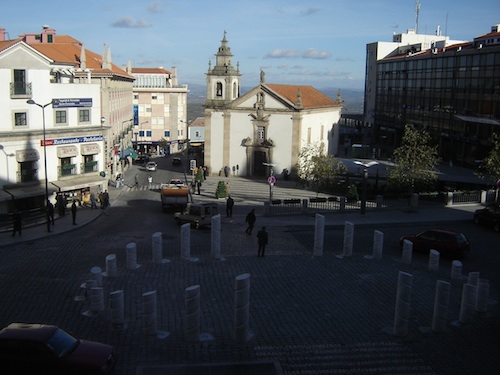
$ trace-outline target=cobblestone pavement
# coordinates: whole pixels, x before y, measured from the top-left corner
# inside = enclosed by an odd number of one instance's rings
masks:
[[[0,268],[2,303],[0,322],[4,325],[14,320],[56,323],[78,336],[108,343],[116,347],[120,358],[116,371],[119,375],[214,374],[441,374],[495,374],[500,369],[498,318],[498,285],[491,285],[487,313],[474,313],[472,321],[466,324],[459,323],[463,285],[467,278],[450,279],[450,269],[442,267],[431,273],[423,263],[404,264],[398,256],[384,255],[381,260],[369,259],[372,243],[348,257],[341,257],[343,244],[339,237],[325,236],[324,256],[314,258],[310,240],[315,218],[307,216],[268,218],[259,216],[256,226],[265,225],[272,234],[265,258],[257,258],[255,236],[245,236],[244,212],[240,212],[232,221],[224,217],[221,221],[221,259],[215,259],[210,252],[211,230],[191,231],[191,262],[180,255],[180,232],[162,232],[164,263],[152,261],[152,233],[130,227],[121,232],[109,233],[102,229],[102,220],[124,220],[126,192],[115,192],[111,209],[95,212],[80,212],[79,228],[60,236],[49,236],[40,229],[38,235],[26,230],[22,241],[4,234],[1,239],[2,262]],[[377,215],[328,215],[325,220],[327,226],[340,228],[347,220],[359,225],[446,220],[470,218],[471,208],[453,210],[441,208],[413,214],[392,211]],[[87,314],[92,305],[89,298],[84,299],[81,284],[95,276],[88,271],[95,266],[105,267],[104,256],[117,253],[117,277],[103,277],[102,287],[106,302],[104,311],[94,316]],[[243,274],[250,274],[249,327],[252,339],[238,344],[233,337],[235,278]],[[398,272],[413,274],[408,335],[398,336],[393,334]],[[451,283],[447,331],[439,333],[430,330],[437,279]],[[200,341],[188,342],[185,338],[186,287],[200,285]],[[145,334],[143,294],[156,291],[157,315],[155,334]],[[124,291],[124,326],[113,326],[109,302],[110,291]],[[128,269],[124,243],[137,243],[137,270]],[[213,366],[196,373],[193,365],[208,363]],[[62,234],[63,221],[53,227]],[[232,363],[232,368],[223,368],[222,363]]]

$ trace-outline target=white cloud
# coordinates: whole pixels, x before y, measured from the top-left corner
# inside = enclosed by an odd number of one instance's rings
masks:
[[[313,48],[309,48],[308,50],[301,54],[303,58],[320,59],[326,59],[330,58],[330,53],[325,51],[319,51]]]
[[[299,57],[299,56],[298,52],[294,49],[274,49],[266,54],[265,58],[295,58]]]
[[[136,19],[130,16],[125,16],[120,19],[111,23],[112,28],[113,27],[120,28],[146,28],[151,27],[151,25],[147,20],[143,19]]]

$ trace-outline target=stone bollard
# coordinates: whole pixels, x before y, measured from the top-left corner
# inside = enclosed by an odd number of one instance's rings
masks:
[[[136,244],[135,242],[131,242],[126,245],[126,253],[127,265],[127,269],[131,270],[135,270],[139,268],[141,266],[137,264],[137,251]]]
[[[480,272],[469,272],[468,275],[468,283],[473,285],[477,285],[480,276]]]
[[[99,315],[104,309],[104,304],[103,287],[93,287],[88,290],[90,303],[89,309],[82,314],[90,317],[95,317]]]
[[[351,222],[347,222],[346,220],[344,230],[343,251],[342,255],[336,257],[340,258],[352,256],[353,250],[354,227],[354,224]]]
[[[211,217],[211,254],[214,259],[221,260],[225,260],[221,255],[221,215],[219,214]]]
[[[235,296],[234,319],[234,339],[236,342],[243,343],[249,341],[253,336],[249,329],[249,316],[250,294],[250,274],[246,273],[237,276],[235,279]]]
[[[313,256],[323,256],[324,240],[324,228],[325,218],[323,215],[317,214],[315,216],[315,224],[314,241],[314,245]]]
[[[454,260],[452,261],[451,270],[451,278],[459,280],[462,279],[462,262],[458,260]]]
[[[407,264],[411,264],[412,258],[413,247],[413,243],[412,242],[408,240],[404,240],[403,243],[402,259],[403,263]]]
[[[485,279],[478,279],[477,284],[477,288],[475,306],[475,310],[479,312],[486,312],[487,310],[488,301],[489,295],[489,281]]]
[[[190,251],[190,237],[191,227],[190,223],[186,223],[181,226],[181,258],[188,261],[195,262],[199,260],[196,258],[191,258]]]
[[[435,295],[433,316],[432,323],[432,330],[438,332],[444,332],[447,326],[448,312],[449,300],[451,285],[449,282],[438,280],[436,284],[436,290]]]
[[[466,324],[472,322],[473,315],[475,306],[476,296],[476,286],[471,284],[466,283],[463,287],[462,298],[459,319],[459,323]]]
[[[394,323],[393,330],[393,334],[400,336],[406,336],[408,332],[408,326],[410,309],[413,277],[411,274],[404,272],[400,271],[398,278],[397,294],[396,303]]]
[[[431,249],[429,253],[429,258],[428,269],[431,271],[437,271],[439,267],[440,255],[439,251],[432,249]]]
[[[374,235],[373,248],[372,255],[367,255],[366,254],[365,259],[381,259],[383,250],[384,234],[383,232],[376,230],[374,231]]]
[[[103,275],[107,277],[116,277],[117,275],[117,264],[116,255],[114,254],[110,254],[106,256],[105,260],[106,266],[106,270],[104,274]]]
[[[200,337],[200,304],[199,297],[200,285],[195,285],[189,287],[185,289],[185,337],[186,341],[191,342],[195,342],[199,341]]]
[[[123,290],[118,290],[110,293],[110,303],[111,323],[112,327],[119,329],[125,327],[124,310],[124,294]]]
[[[102,271],[101,267],[95,266],[96,267],[92,267],[91,270],[90,269],[92,279],[96,281],[96,285],[97,287],[101,287],[102,285],[102,277],[103,279]]]
[[[80,287],[80,295],[74,297],[74,301],[81,302],[86,300],[89,293],[90,288],[98,286],[96,280],[87,280],[87,281],[81,284]]]
[[[165,332],[157,330],[157,296],[156,291],[150,291],[142,294],[143,318],[143,330],[144,334],[149,335],[156,335],[156,337],[162,339],[169,336],[170,332]]]
[[[168,263],[171,261],[167,259],[163,259],[162,255],[163,251],[162,234],[162,232],[155,232],[152,236],[152,259],[154,263],[161,264]]]

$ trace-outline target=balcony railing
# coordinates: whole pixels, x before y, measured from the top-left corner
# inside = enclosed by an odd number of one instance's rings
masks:
[[[30,81],[30,83],[20,82],[11,82],[10,85],[10,95],[12,99],[21,98],[19,99],[31,98],[32,96],[32,85]]]
[[[76,173],[76,164],[69,164],[62,166],[58,167],[58,176],[64,176],[75,175]]]
[[[91,162],[82,163],[80,167],[81,171],[83,171],[83,173],[87,173],[98,172],[98,161],[89,161]]]

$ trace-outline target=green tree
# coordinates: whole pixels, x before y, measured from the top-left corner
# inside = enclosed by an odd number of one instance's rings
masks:
[[[491,179],[496,182],[500,180],[500,134],[494,132],[492,139],[492,147],[488,155],[484,160],[483,175],[482,177],[487,177]],[[496,201],[499,202],[500,198],[498,184],[497,186],[496,197]],[[483,176],[486,174],[488,176]]]
[[[437,179],[436,166],[439,162],[437,150],[437,147],[430,145],[431,138],[427,132],[417,130],[409,123],[405,128],[401,146],[394,150],[392,161],[396,164],[389,172],[388,179],[389,184],[410,192],[410,194],[416,191],[427,188],[433,185]]]
[[[309,186],[310,185],[318,192],[322,189],[329,189],[331,183],[337,175],[346,173],[347,169],[342,162],[337,162],[332,155],[326,155],[322,146],[317,143],[313,143],[306,146],[299,152],[298,161],[296,166],[299,179]]]

